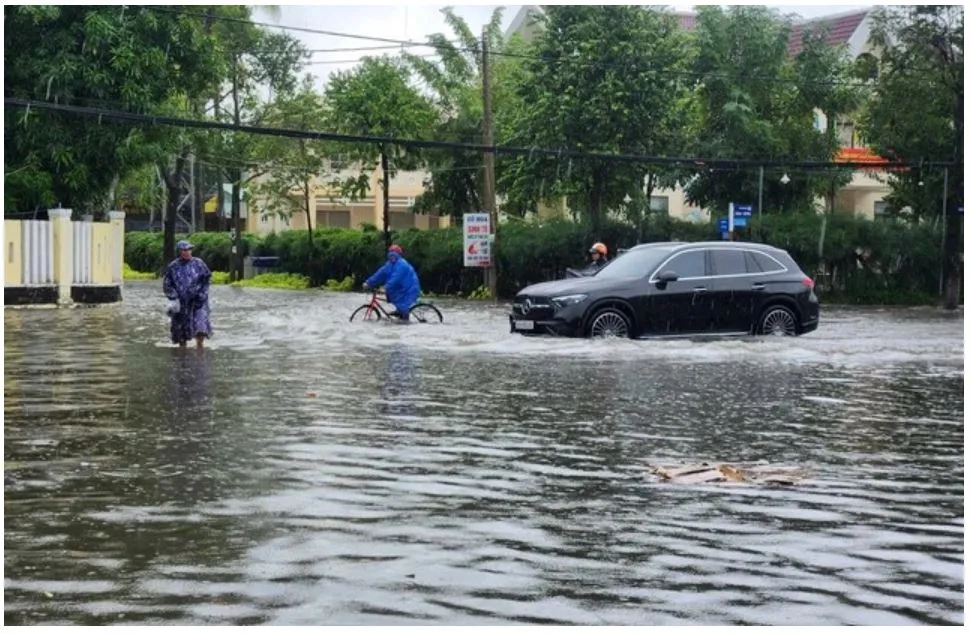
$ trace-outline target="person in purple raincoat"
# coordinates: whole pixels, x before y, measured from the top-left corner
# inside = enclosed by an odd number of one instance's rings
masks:
[[[204,339],[212,336],[208,295],[211,277],[211,272],[203,260],[192,256],[193,245],[184,240],[177,243],[178,257],[167,266],[163,281],[163,292],[170,301],[168,312],[171,319],[171,341],[184,348],[189,340],[195,339],[197,348],[202,349]]]

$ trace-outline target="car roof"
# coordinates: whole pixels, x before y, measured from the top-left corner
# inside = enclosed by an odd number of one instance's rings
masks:
[[[713,241],[689,242],[657,242],[640,244],[630,248],[629,251],[661,247],[662,248],[675,248],[679,247],[686,248],[743,248],[749,248],[768,250],[778,252],[783,252],[785,251],[774,246],[761,243],[751,242]]]

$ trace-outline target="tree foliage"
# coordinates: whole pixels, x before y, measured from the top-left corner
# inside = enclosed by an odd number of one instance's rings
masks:
[[[801,51],[793,60],[787,51],[791,24],[772,9],[754,6],[720,7],[700,6],[694,44],[697,54],[692,68],[698,79],[695,90],[694,154],[722,158],[780,160],[778,159],[832,161],[840,145],[835,124],[838,117],[852,111],[858,104],[859,94],[851,85],[852,65],[843,47],[829,47],[824,30],[806,30]],[[758,194],[757,169],[717,171],[702,167],[689,170],[685,176],[687,198],[693,202],[726,211],[728,202],[756,202]],[[845,182],[845,174],[815,174],[793,171],[787,184],[776,178],[764,181],[765,212],[808,206],[814,198],[837,184]],[[819,126],[816,109],[826,116],[827,126]]]
[[[876,11],[873,23],[872,43],[879,51],[873,95],[866,105],[863,121],[865,138],[875,152],[888,159],[918,163],[931,160],[963,162],[963,14],[961,6],[915,7],[885,8]],[[911,170],[890,180],[894,190],[890,204],[897,209],[909,206],[916,217],[939,213],[940,196],[923,196],[924,191],[932,190],[937,193],[942,190],[942,173],[938,170]],[[962,189],[962,169],[950,171],[953,178],[950,184],[954,202]]]
[[[864,134],[874,150],[888,159],[920,163],[927,161],[951,161],[955,164],[949,168],[946,188],[947,208],[943,209],[944,174],[940,168],[916,169],[890,176],[892,192],[889,202],[894,209],[910,208],[915,218],[945,213],[947,218],[946,252],[947,306],[956,306],[962,267],[962,222],[956,220],[956,208],[963,205],[964,171],[964,25],[963,8],[959,6],[909,6],[878,9],[875,14],[871,40],[879,53],[876,68],[875,90],[865,109]]]
[[[117,109],[143,113],[158,113],[165,105],[196,93],[218,78],[221,66],[210,35],[206,35],[201,18],[157,11],[150,7],[61,5],[57,6],[5,6],[4,74],[6,95],[87,107]],[[44,207],[55,202],[82,211],[102,211],[109,203],[110,191],[124,172],[152,159],[152,153],[172,130],[161,128],[141,128],[59,113],[12,109],[5,111],[5,205],[7,210]]]
[[[405,53],[403,57],[429,89],[440,119],[434,131],[435,139],[460,143],[480,143],[483,138],[483,54],[481,38],[475,36],[465,20],[448,7],[441,10],[453,34],[452,40],[440,33],[430,36],[427,41],[435,47],[437,60]],[[419,197],[415,207],[415,212],[431,212],[460,218],[462,214],[483,210],[482,198],[484,171],[482,155],[478,152],[455,149],[425,152],[430,175],[425,184],[425,192]],[[517,36],[506,42],[501,31],[503,7],[495,9],[483,32],[488,41],[492,92],[493,138],[497,144],[507,141],[511,133],[518,87],[522,78],[522,57],[528,46]],[[501,169],[501,159],[497,159],[497,171]]]
[[[334,129],[347,134],[408,138],[427,138],[437,118],[432,103],[413,86],[410,68],[399,59],[366,57],[356,69],[335,74],[331,79],[325,93]],[[398,169],[416,169],[422,162],[421,153],[393,143],[360,143],[347,146],[349,156],[361,166],[361,175],[336,183],[345,195],[355,199],[365,195],[369,188],[370,174],[379,163],[383,166],[381,179],[384,196],[384,237],[389,238],[388,216],[389,180]]]
[[[264,216],[274,215],[289,220],[294,214],[304,214],[306,219],[309,255],[313,253],[312,215],[314,211],[314,194],[317,183],[324,179],[329,163],[327,157],[333,153],[325,142],[285,137],[262,137],[258,152],[263,158],[260,169],[265,174],[254,182],[251,210]],[[268,125],[295,130],[312,130],[321,128],[329,120],[322,96],[315,91],[312,78],[307,76],[297,92],[277,98],[268,112],[264,122]]]
[[[520,86],[521,114],[515,123],[516,145],[577,149],[591,152],[654,155],[672,153],[679,147],[682,110],[677,106],[685,87],[678,73],[687,59],[684,36],[670,13],[636,6],[550,6],[542,19],[544,23],[531,56],[524,62],[529,79]],[[539,157],[524,157],[511,160],[501,177],[502,189],[508,194],[508,207],[521,213],[534,210],[539,199],[561,196],[582,196],[595,232],[605,211],[619,206],[626,196],[641,189],[650,169],[646,165],[593,159],[562,160]]]

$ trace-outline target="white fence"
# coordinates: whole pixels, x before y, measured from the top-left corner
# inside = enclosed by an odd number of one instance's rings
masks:
[[[48,285],[54,283],[53,228],[52,223],[46,221],[26,220],[21,223],[22,231],[21,242],[23,246],[22,253],[23,279],[24,285]]]
[[[73,283],[78,284],[91,284],[93,279],[92,268],[93,223],[88,221],[76,221],[72,223],[73,235]]]

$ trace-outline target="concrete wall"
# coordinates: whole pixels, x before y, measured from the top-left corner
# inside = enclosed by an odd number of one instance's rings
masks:
[[[5,285],[22,284],[22,273],[23,269],[22,262],[22,234],[21,221],[15,220],[4,220],[4,249],[3,253],[4,261],[4,269]]]

